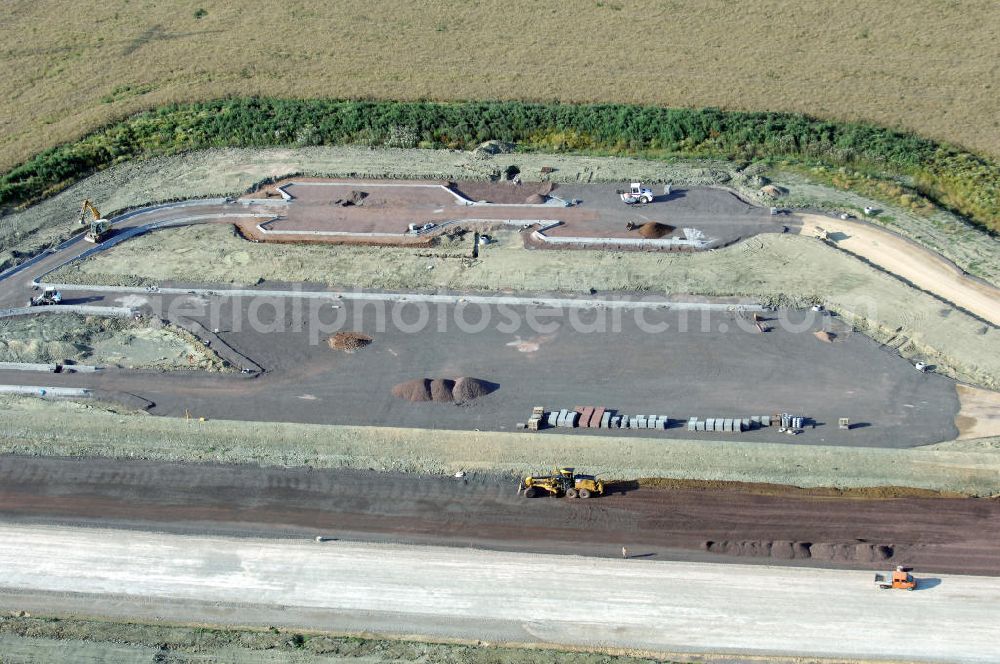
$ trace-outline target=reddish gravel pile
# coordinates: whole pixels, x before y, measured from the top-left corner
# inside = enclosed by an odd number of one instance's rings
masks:
[[[464,403],[489,394],[495,391],[499,386],[494,383],[471,377],[461,377],[456,380],[453,391],[453,395],[455,403]]]
[[[448,379],[434,379],[430,381],[430,392],[432,401],[437,402],[445,402],[449,403],[453,401],[453,389],[455,385],[455,381]]]
[[[547,200],[546,196],[539,193],[534,193],[529,196],[525,199],[525,203],[530,204],[544,204]]]
[[[366,335],[355,332],[339,332],[328,338],[327,342],[329,347],[334,350],[352,351],[366,347],[372,342],[372,338]]]
[[[639,227],[639,234],[646,239],[659,239],[671,233],[675,230],[675,227],[657,222],[648,222]]]
[[[417,379],[398,384],[392,388],[392,394],[398,398],[413,402],[465,403],[486,395],[496,390],[499,386],[494,383],[471,377],[461,377],[455,380],[447,379]]]
[[[814,336],[821,341],[828,343],[832,343],[836,337],[835,333],[824,331],[818,331],[814,332]]]
[[[432,399],[429,379],[417,379],[398,384],[392,388],[392,394],[397,397],[412,402],[426,402]]]

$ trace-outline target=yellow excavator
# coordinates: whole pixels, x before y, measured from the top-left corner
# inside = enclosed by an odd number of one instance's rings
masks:
[[[101,218],[100,213],[94,204],[88,199],[83,202],[78,220],[80,225],[89,225],[90,227],[85,237],[85,241],[96,243],[102,242],[110,232],[111,228],[111,221]]]
[[[550,496],[572,498],[586,498],[603,494],[604,490],[604,483],[592,475],[576,474],[574,468],[568,467],[561,467],[555,469],[551,475],[534,477],[530,476],[523,478],[519,487],[526,498],[533,498],[544,494]]]

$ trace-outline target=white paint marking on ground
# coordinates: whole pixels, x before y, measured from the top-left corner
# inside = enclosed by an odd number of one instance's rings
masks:
[[[871,572],[751,565],[732,565],[527,554],[466,549],[335,542],[320,546],[309,540],[265,540],[5,524],[0,525],[0,566],[4,588],[19,591],[93,594],[93,611],[101,611],[101,596],[139,596],[146,606],[180,606],[195,619],[206,603],[244,606],[233,618],[241,620],[255,607],[277,607],[309,628],[418,633],[441,637],[521,641],[533,639],[549,643],[656,650],[968,662],[1000,662],[1000,578],[919,574],[926,589],[913,592],[874,590]],[[532,600],[542,595],[566,596],[565,610],[553,610],[552,603]],[[59,595],[43,595],[36,599],[59,609]]]
[[[416,293],[358,293],[322,291],[179,288],[107,286],[92,284],[52,284],[40,284],[62,291],[131,293],[169,295],[191,295],[233,297],[266,297],[366,301],[403,302],[421,302],[435,304],[474,304],[488,306],[533,306],[547,308],[590,308],[730,311],[735,312],[762,312],[767,310],[763,305],[752,303],[724,303],[626,300],[519,297],[513,296],[439,295]]]

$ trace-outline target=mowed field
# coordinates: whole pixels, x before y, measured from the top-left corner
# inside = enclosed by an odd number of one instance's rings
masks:
[[[994,38],[1000,12],[993,0],[914,0],[905,4],[860,0],[826,3],[789,0],[569,0],[557,3],[428,0],[418,3],[387,0],[359,4],[342,0],[292,0],[253,7],[234,1],[77,0],[71,12],[55,0],[7,1],[0,30],[0,170],[5,170],[43,148],[72,139],[111,120],[164,103],[241,95],[415,99],[514,99],[577,102],[620,102],[733,109],[795,111],[835,119],[871,121],[957,143],[980,153],[1000,155],[1000,105],[996,105],[1000,43]]]

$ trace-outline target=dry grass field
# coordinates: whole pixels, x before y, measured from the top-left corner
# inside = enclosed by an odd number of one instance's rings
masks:
[[[866,120],[911,130],[995,156],[1000,155],[1000,107],[997,103],[1000,42],[995,37],[1000,11],[993,0],[913,0],[907,3],[849,0],[834,3],[787,0],[569,0],[559,3],[426,0],[418,3],[387,0],[364,3],[312,0],[262,4],[201,0],[77,0],[71,7],[55,0],[7,0],[0,27],[0,171],[46,147],[72,139],[111,120],[164,103],[241,95],[418,99],[507,99],[622,102],[734,109],[796,111],[833,119]]]

